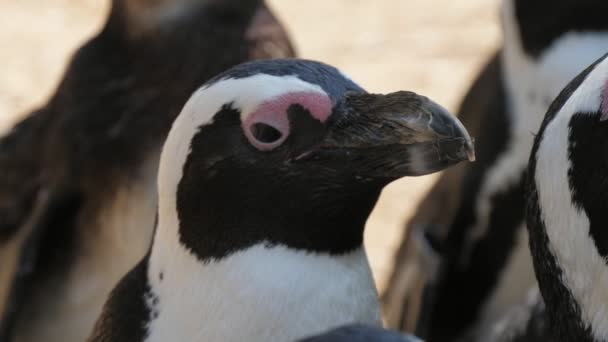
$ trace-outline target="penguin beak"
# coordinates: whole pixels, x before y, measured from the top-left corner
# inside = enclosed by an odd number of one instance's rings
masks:
[[[337,106],[328,123],[328,133],[321,147],[302,157],[328,161],[342,166],[349,165],[358,176],[372,178],[388,178],[395,179],[407,176],[416,176],[434,173],[464,160],[475,161],[473,141],[460,121],[440,106],[426,97],[410,92],[401,91],[385,95],[352,93],[346,96],[344,102]]]

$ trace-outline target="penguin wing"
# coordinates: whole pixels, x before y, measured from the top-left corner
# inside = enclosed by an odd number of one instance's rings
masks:
[[[36,152],[39,151],[39,146],[34,143],[39,119],[39,115],[34,113],[12,128],[0,141],[0,256],[1,260],[0,273],[0,340],[7,340],[8,333],[13,317],[13,313],[18,305],[13,293],[15,289],[14,285],[18,275],[22,273],[22,257],[24,253],[24,248],[28,243],[31,233],[32,225],[26,224],[37,219],[31,215],[46,201],[39,197],[42,187],[41,175],[38,174],[40,159]]]
[[[473,163],[461,163],[444,171],[437,182],[418,206],[414,216],[406,225],[406,232],[394,260],[394,269],[382,298],[388,327],[416,332],[423,337],[428,313],[428,309],[432,308],[434,284],[438,275],[444,247],[449,232],[453,230],[456,218],[471,199],[474,186],[468,183],[477,180],[470,176],[479,173],[478,168],[486,163],[487,155],[492,153],[485,153],[485,145],[476,146],[477,161]],[[485,118],[501,115],[505,110],[504,104],[501,100],[503,93],[501,76],[500,51],[497,51],[490,59],[481,71],[465,96],[458,111],[460,119],[473,138],[479,141],[483,138],[483,124]]]
[[[246,32],[246,39],[249,45],[249,58],[254,59],[283,58],[295,57],[296,53],[287,33],[281,24],[269,9],[266,4],[262,3],[256,11],[252,20]]]
[[[147,323],[154,318],[154,312],[146,305],[146,300],[155,300],[149,291],[147,275],[148,256],[147,256],[123,277],[111,292],[105,304],[100,316],[97,320],[90,336],[87,340],[89,342],[132,342],[145,340]]]
[[[37,155],[39,147],[34,143],[36,132],[38,117],[35,113],[25,119],[15,126],[4,136],[0,140],[0,243],[4,243],[13,237],[27,217],[32,208],[36,194],[41,186],[41,179],[38,173],[40,160]]]
[[[48,115],[42,110],[32,114],[19,123],[6,135],[0,139],[0,285],[0,341],[8,340],[15,323],[20,308],[27,295],[28,286],[37,268],[37,256],[41,246],[40,242],[53,224],[57,222],[58,215],[62,219],[73,214],[74,196],[61,187],[50,184],[50,169],[43,167],[46,128],[44,121]]]

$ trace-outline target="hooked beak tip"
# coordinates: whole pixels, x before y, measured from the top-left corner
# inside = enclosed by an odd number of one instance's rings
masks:
[[[467,142],[466,151],[469,162],[474,162],[476,159],[475,151],[474,146],[474,141],[472,138],[471,140]]]

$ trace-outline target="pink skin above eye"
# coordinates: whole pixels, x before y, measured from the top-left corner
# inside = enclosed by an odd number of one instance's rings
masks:
[[[263,103],[254,111],[249,115],[243,123],[244,132],[246,137],[253,146],[262,151],[269,151],[281,145],[288,137],[291,129],[287,113],[288,108],[293,105],[300,105],[310,112],[311,116],[323,123],[328,119],[331,114],[332,104],[328,96],[324,94],[313,92],[294,92],[284,94]],[[257,139],[252,132],[255,124],[264,124],[272,127],[280,133],[280,138],[275,141],[269,142],[264,142]]]

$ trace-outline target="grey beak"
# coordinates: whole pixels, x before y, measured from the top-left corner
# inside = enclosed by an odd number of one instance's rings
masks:
[[[436,172],[462,161],[475,161],[473,141],[460,121],[439,105],[427,98],[411,92],[401,91],[385,95],[353,93],[347,95],[344,102],[337,107],[341,113],[332,116],[332,120],[329,124],[329,133],[324,143],[315,154],[317,159],[330,159],[342,163],[351,163],[357,176],[375,178],[379,177],[395,179],[406,176],[418,176]]]

